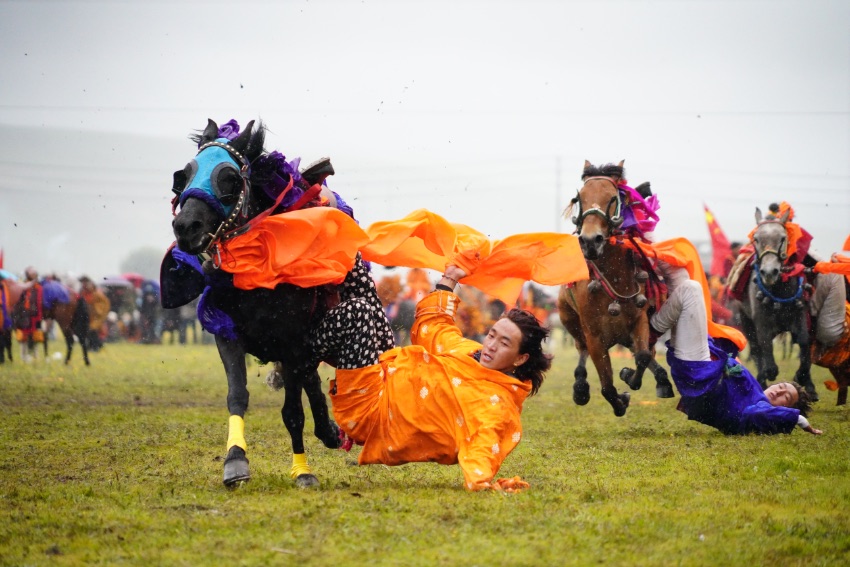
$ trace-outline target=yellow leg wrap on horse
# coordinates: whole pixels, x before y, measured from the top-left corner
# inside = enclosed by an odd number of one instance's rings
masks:
[[[229,433],[227,443],[227,450],[234,446],[238,446],[247,452],[247,445],[244,436],[244,421],[242,417],[237,415],[230,415],[228,427]]]
[[[303,474],[311,474],[312,472],[307,462],[306,454],[293,454],[293,464],[291,469],[290,476],[294,479]]]

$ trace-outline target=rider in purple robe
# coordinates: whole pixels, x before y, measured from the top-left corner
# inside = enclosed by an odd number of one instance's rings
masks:
[[[823,432],[812,427],[805,417],[811,407],[807,393],[795,382],[776,383],[763,391],[757,381],[747,369],[736,360],[737,348],[732,342],[725,339],[706,339],[707,318],[702,287],[698,282],[690,279],[685,268],[675,268],[663,262],[658,263],[668,285],[668,300],[650,319],[651,330],[659,335],[668,330],[672,331],[667,356],[673,379],[682,398],[677,408],[693,420],[714,427],[726,434],[758,433],[763,434],[791,433],[796,425],[817,436]]]

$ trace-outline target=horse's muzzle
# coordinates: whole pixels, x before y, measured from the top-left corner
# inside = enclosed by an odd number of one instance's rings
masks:
[[[600,232],[593,235],[579,235],[579,242],[581,250],[585,258],[591,260],[597,260],[602,254],[606,239]]]

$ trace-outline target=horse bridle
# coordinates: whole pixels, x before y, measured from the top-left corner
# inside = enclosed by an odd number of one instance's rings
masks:
[[[585,219],[590,215],[596,215],[604,219],[612,233],[621,226],[624,220],[622,213],[622,201],[618,185],[612,178],[604,176],[595,176],[584,179],[584,185],[577,191],[577,195],[571,200],[571,204],[578,203],[579,207],[578,215],[571,218],[576,227],[574,233],[580,233]],[[581,191],[587,183],[592,180],[604,180],[609,182],[615,187],[615,194],[608,203],[604,211],[598,207],[593,207],[585,211],[582,206],[580,195]],[[615,205],[614,216],[610,214],[612,205]]]

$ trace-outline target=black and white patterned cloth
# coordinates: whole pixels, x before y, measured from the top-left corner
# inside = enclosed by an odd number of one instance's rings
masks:
[[[377,294],[375,283],[365,264],[358,254],[355,265],[345,278],[340,294],[340,303],[329,311],[311,335],[311,341],[318,355],[324,360],[333,362],[337,369],[352,369],[366,367],[377,363],[381,354],[395,346],[393,333]]]

